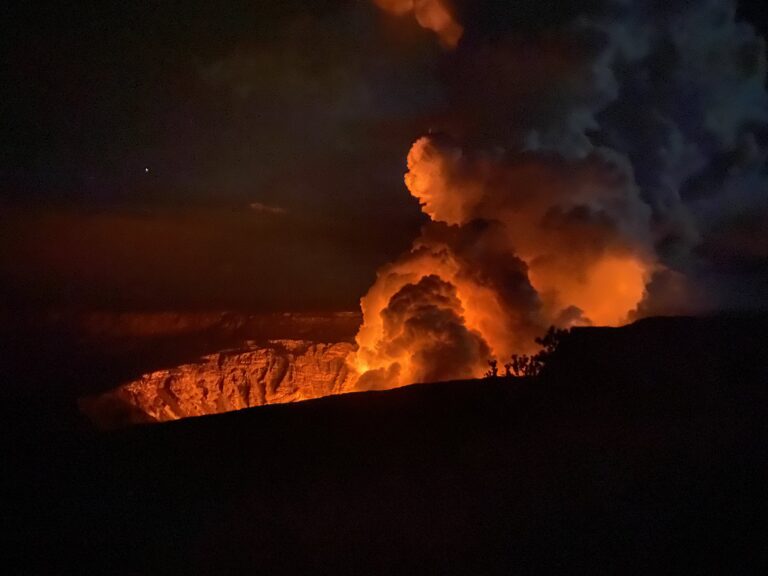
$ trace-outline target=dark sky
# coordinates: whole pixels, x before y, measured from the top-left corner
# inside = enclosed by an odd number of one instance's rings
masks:
[[[118,307],[353,308],[378,267],[407,246],[419,224],[419,210],[402,186],[405,156],[412,140],[425,131],[442,104],[435,82],[438,49],[430,36],[413,25],[406,32],[390,27],[371,3],[314,1],[310,2],[182,2],[78,3],[75,9],[59,4],[25,3],[6,11],[7,66],[0,103],[3,123],[0,195],[4,235],[0,263],[3,296],[13,302]]]
[[[0,299],[10,306],[76,306],[111,308],[353,309],[378,268],[408,246],[422,220],[417,205],[404,188],[405,157],[413,139],[446,121],[446,71],[453,62],[428,33],[412,22],[385,17],[370,2],[333,0],[220,2],[189,1],[77,2],[74,8],[63,2],[12,2],[2,7],[3,79],[0,96]],[[542,30],[584,8],[585,3],[489,0],[461,3],[456,9],[467,30],[465,42],[521,30]],[[741,6],[745,15],[765,33],[765,3]]]

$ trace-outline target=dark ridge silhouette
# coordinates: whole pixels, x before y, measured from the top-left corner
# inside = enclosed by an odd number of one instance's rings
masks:
[[[655,318],[617,329],[578,328],[565,337],[541,376],[417,385],[390,391],[352,394],[99,434],[73,420],[30,415],[30,407],[5,406],[11,426],[9,457],[3,459],[11,480],[3,548],[27,574],[397,574],[668,573],[766,574],[768,569],[768,356],[764,353],[768,316]]]

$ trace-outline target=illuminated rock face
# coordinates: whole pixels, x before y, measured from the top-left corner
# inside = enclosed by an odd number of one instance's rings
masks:
[[[100,427],[111,428],[141,422],[159,422],[230,411],[267,404],[292,402],[351,391],[358,376],[348,368],[346,359],[355,348],[351,343],[322,344],[293,340],[274,340],[263,346],[249,345],[242,349],[225,351],[203,357],[199,362],[153,372],[99,396],[83,399],[80,403],[81,410]]]

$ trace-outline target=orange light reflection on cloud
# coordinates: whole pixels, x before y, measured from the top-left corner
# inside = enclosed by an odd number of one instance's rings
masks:
[[[449,48],[456,47],[463,33],[463,28],[453,17],[442,0],[374,0],[377,6],[390,13],[399,16],[403,16],[413,13],[419,25],[436,33],[443,45]]]
[[[545,307],[553,311],[575,306],[581,309],[584,315],[595,325],[616,326],[626,322],[631,311],[635,309],[642,299],[649,276],[649,272],[645,264],[635,258],[609,255],[602,258],[581,273],[575,275],[567,271],[560,272],[549,268],[545,270],[532,265],[529,272],[529,279],[541,296]]]

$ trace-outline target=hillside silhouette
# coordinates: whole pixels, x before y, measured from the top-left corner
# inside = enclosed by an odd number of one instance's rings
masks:
[[[9,406],[10,509],[5,519],[14,530],[5,547],[28,573],[147,574],[515,574],[535,572],[596,573],[765,573],[768,568],[768,356],[764,353],[768,315],[701,318],[650,318],[622,328],[581,328],[568,334],[540,378],[504,378],[417,385],[389,391],[360,393],[134,428],[103,434],[92,429],[74,413],[60,419]]]

